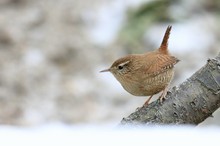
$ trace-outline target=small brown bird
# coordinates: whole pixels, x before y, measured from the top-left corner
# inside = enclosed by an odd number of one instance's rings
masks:
[[[167,94],[168,86],[170,83],[174,74],[174,69],[173,71],[174,66],[179,60],[175,57],[170,55],[168,49],[168,41],[170,33],[172,26],[168,26],[163,39],[161,45],[157,50],[143,54],[134,54],[128,55],[119,59],[115,61],[109,69],[103,70],[99,72],[111,72],[115,77],[121,84],[125,90],[133,95],[138,96],[150,96],[146,102],[145,102],[144,106],[148,105],[151,98],[156,94],[163,91],[159,98],[161,103]]]

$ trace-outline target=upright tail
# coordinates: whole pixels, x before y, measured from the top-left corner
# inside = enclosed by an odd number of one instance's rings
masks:
[[[167,28],[162,41],[161,45],[159,49],[159,53],[160,52],[164,54],[169,54],[168,47],[168,41],[171,29],[172,29],[172,27],[170,24]]]

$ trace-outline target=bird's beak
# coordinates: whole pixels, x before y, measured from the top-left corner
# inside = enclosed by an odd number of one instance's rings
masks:
[[[100,73],[105,72],[109,72],[110,70],[111,69],[106,69],[101,71],[100,72]]]

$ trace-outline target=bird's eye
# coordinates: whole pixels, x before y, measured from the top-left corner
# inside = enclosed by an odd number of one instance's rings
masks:
[[[123,68],[123,66],[119,65],[118,68],[120,70],[124,69]]]

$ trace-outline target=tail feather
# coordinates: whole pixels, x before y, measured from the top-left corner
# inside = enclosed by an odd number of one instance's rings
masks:
[[[159,52],[166,54],[169,54],[168,49],[168,41],[171,29],[172,29],[172,27],[170,24],[167,28],[162,41],[161,45],[159,49]]]

